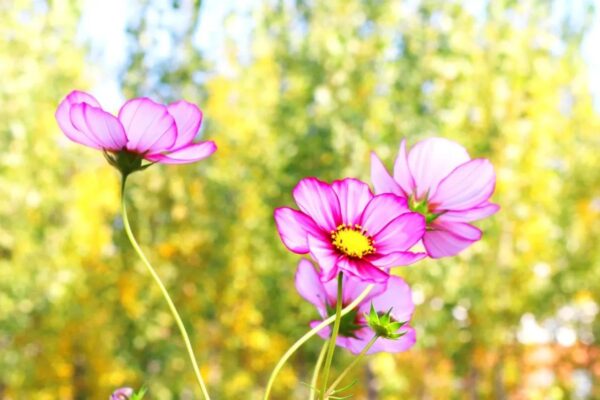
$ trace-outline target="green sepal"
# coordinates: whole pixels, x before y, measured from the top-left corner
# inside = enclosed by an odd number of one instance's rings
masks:
[[[142,387],[135,393],[131,396],[130,400],[142,400],[146,393],[147,393],[147,389],[146,387]]]
[[[339,335],[345,337],[357,338],[355,332],[364,326],[356,323],[356,317],[358,313],[358,309],[354,309],[341,317],[339,331]],[[335,307],[331,307],[330,305],[326,304],[327,314],[331,316],[335,315]]]
[[[420,200],[416,200],[414,196],[410,196],[408,202],[409,209],[414,212],[418,213],[424,216],[427,224],[429,224],[436,220],[439,216],[444,213],[434,213],[429,210],[428,197],[429,193],[427,193],[424,199]]]
[[[371,303],[370,311],[365,317],[369,326],[378,337],[395,340],[403,336],[407,332],[398,332],[407,322],[403,322],[395,321],[391,315],[391,308],[385,313],[378,313],[374,308],[373,304]]]
[[[142,164],[143,160],[143,155],[126,151],[112,152],[104,151],[104,155],[109,164],[117,169],[125,176],[127,176],[134,172],[144,170],[155,163]]]

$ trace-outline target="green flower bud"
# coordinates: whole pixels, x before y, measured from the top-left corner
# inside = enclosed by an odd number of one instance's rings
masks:
[[[374,308],[373,304],[371,303],[370,311],[365,317],[368,325],[378,337],[395,340],[401,337],[406,333],[404,332],[398,332],[407,322],[399,322],[394,320],[391,316],[391,309],[384,313],[378,313]]]

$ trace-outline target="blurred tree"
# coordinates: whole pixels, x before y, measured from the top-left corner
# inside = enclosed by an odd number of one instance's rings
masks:
[[[106,382],[98,378],[98,369],[108,370],[114,355],[99,354],[91,361],[86,355],[105,340],[96,333],[112,327],[105,327],[113,315],[103,314],[99,301],[94,301],[98,292],[91,292],[87,281],[96,277],[111,237],[111,227],[104,222],[108,213],[114,213],[116,199],[113,192],[97,192],[96,187],[107,180],[105,169],[96,170],[100,164],[81,163],[85,153],[66,145],[68,141],[58,133],[53,116],[58,100],[74,87],[83,87],[89,76],[84,60],[85,50],[73,46],[80,8],[74,2],[66,1],[45,2],[21,0],[0,3],[0,69],[4,78],[0,93],[0,139],[2,143],[0,157],[0,313],[0,398],[90,398],[98,387],[106,387]],[[99,279],[95,289],[113,286],[113,279]],[[108,346],[114,338],[105,341]]]

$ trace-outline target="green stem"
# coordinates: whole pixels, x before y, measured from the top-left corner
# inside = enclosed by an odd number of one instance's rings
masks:
[[[264,400],[268,400],[273,385],[277,376],[289,358],[307,341],[321,330],[335,321],[335,316],[331,316],[316,326],[295,342],[283,355],[275,367],[269,379],[265,392]],[[370,284],[355,300],[341,311],[341,315],[344,316],[358,306],[369,293],[375,285]]]
[[[330,369],[336,345],[336,341],[338,334],[341,321],[342,298],[343,272],[339,271],[337,278],[337,294],[336,307],[335,322],[331,334],[329,342],[329,346],[326,358],[324,370],[323,374],[322,389],[320,393],[320,398],[325,399],[325,392],[327,387]]]
[[[125,188],[127,176],[123,175],[121,188],[122,206],[122,217],[125,230],[131,244],[139,257],[159,287],[162,294],[168,305],[169,309],[175,320],[185,344],[189,357],[191,361],[196,378],[200,386],[205,399],[211,400],[207,390],[199,369],[189,336],[181,318],[166,288],[157,273],[149,262],[135,238],[131,229],[127,214],[125,195]]]
[[[319,354],[315,367],[311,381],[310,386],[311,390],[309,400],[315,400],[315,394],[318,393],[317,384],[318,386],[318,377],[320,372],[321,366],[328,348],[328,341],[325,341]]]
[[[368,343],[359,354],[342,372],[337,379],[336,379],[325,393],[324,400],[328,399],[333,393],[336,387],[340,384],[343,379],[352,369],[366,354],[368,350],[372,347],[375,342],[379,337],[378,335],[375,335]]]

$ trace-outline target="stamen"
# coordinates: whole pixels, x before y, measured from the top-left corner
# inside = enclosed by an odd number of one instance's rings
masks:
[[[333,245],[340,251],[349,257],[361,259],[365,256],[375,252],[374,242],[372,238],[361,225],[357,224],[351,225],[342,224],[337,227],[335,231],[331,231],[331,240]]]

